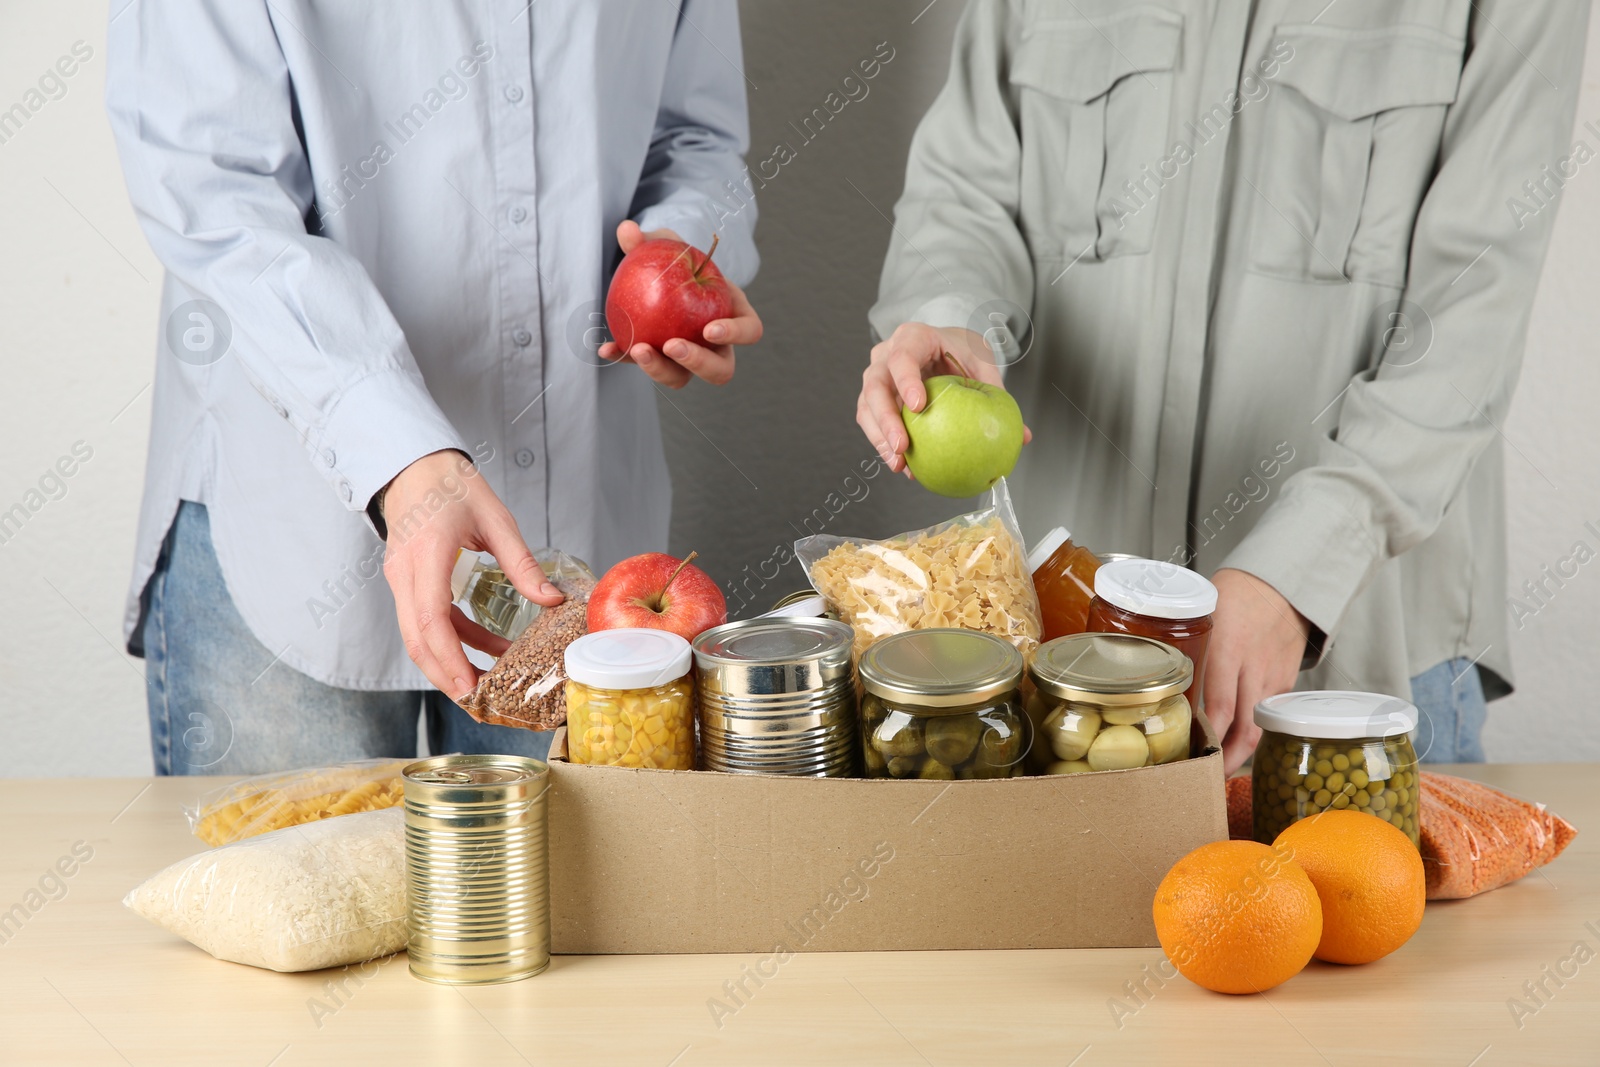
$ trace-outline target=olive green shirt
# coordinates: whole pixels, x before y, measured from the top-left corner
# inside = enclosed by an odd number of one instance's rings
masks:
[[[872,323],[882,337],[906,320],[979,329],[1008,361],[1007,382],[1034,433],[1012,482],[1027,537],[1061,523],[1090,548],[1172,558],[1204,572],[1235,566],[1269,582],[1327,637],[1301,685],[1410,695],[1409,677],[1454,656],[1476,659],[1492,696],[1509,690],[1503,481],[1507,462],[1516,478],[1541,477],[1523,457],[1502,455],[1501,439],[1560,184],[1573,173],[1571,134],[1590,5],[1579,0],[1222,0],[1135,4],[1089,0],[973,0],[959,25],[949,80],[917,131]]]

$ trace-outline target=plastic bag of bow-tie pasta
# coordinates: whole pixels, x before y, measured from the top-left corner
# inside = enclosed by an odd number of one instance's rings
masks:
[[[1041,635],[1040,611],[1022,539],[1004,478],[991,489],[988,506],[935,526],[876,541],[815,534],[796,541],[794,549],[815,588],[855,631],[854,651],[858,655],[879,638],[907,630],[952,627],[984,631],[1006,639],[1028,656],[1038,646]]]
[[[271,831],[331,817],[398,806],[402,799],[401,771],[412,759],[365,759],[328,766],[244,778],[206,794],[185,810],[193,834],[214,847]]]

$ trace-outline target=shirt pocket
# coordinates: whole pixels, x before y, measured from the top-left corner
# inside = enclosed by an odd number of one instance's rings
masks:
[[[1315,282],[1365,281],[1395,287],[1403,286],[1414,220],[1435,168],[1447,107],[1455,99],[1461,71],[1464,40],[1421,25],[1358,30],[1301,25],[1277,27],[1274,48],[1286,41],[1293,51],[1273,80],[1277,88],[1266,110],[1266,129],[1258,166],[1258,201],[1254,211],[1253,267],[1266,273]]]
[[[1172,77],[1179,55],[1184,17],[1162,8],[1141,5],[1104,20],[1042,20],[1025,28],[1012,59],[1009,79],[1015,93],[1021,128],[1020,225],[1038,259],[1098,259],[1149,252],[1157,208],[1147,199],[1130,200],[1119,191],[1121,183],[1135,180],[1144,166],[1154,167],[1163,156],[1171,109]]]

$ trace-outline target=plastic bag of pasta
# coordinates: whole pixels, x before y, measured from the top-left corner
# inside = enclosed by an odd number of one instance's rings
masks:
[[[247,777],[202,796],[195,805],[184,808],[193,834],[209,845],[223,845],[275,830],[337,816],[398,806],[402,799],[401,771],[412,759],[366,759],[322,767]]]
[[[1001,478],[991,491],[988,506],[932,527],[877,541],[815,534],[795,542],[795,553],[807,570],[812,585],[855,632],[854,651],[858,655],[881,637],[907,630],[952,627],[984,631],[1006,639],[1027,655],[1039,645],[1041,631],[1039,605],[1026,562],[1026,552],[1005,481]]]

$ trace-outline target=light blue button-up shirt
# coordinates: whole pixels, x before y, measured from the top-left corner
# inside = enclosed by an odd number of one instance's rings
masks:
[[[718,263],[733,282],[746,283],[756,271],[755,210],[742,160],[748,133],[736,0],[416,0],[382,5],[346,0],[117,0],[109,30],[107,103],[133,203],[148,239],[165,268],[150,451],[125,632],[136,646],[141,597],[180,499],[208,504],[215,547],[230,594],[253,633],[288,665],[327,684],[363,689],[421,688],[427,683],[405,655],[381,566],[382,546],[361,515],[372,495],[415,458],[446,447],[467,451],[516,517],[528,543],[560,546],[602,568],[631,553],[665,549],[671,498],[651,382],[634,367],[597,359],[604,287],[618,257],[613,230],[623,218],[674,231],[703,249],[719,233]]]

